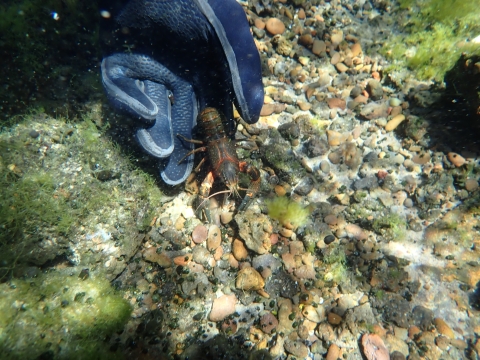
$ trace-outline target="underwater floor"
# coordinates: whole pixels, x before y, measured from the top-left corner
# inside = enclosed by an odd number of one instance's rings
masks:
[[[408,62],[428,45],[428,34],[418,35],[416,48],[406,34],[402,43],[400,22],[416,21],[389,2],[335,1],[323,3],[253,1],[247,12],[264,67],[265,100],[260,121],[252,126],[240,122],[236,136],[239,141],[238,156],[262,170],[262,187],[246,211],[238,212],[241,198],[219,194],[210,199],[212,222],[204,223],[196,215],[196,196],[204,173],[171,190],[158,178],[155,161],[142,154],[133,140],[131,124],[111,109],[98,88],[96,100],[83,104],[85,110],[76,118],[53,117],[37,110],[14,118],[0,132],[0,346],[2,359],[376,359],[478,359],[480,355],[480,215],[478,122],[464,117],[464,110],[480,81],[480,58],[461,58],[461,44],[453,62],[464,83],[463,94],[451,93],[447,84],[422,78],[444,77],[446,69],[434,67],[442,47],[433,47],[427,75]],[[249,187],[248,176],[242,176],[241,188]],[[218,182],[211,193],[226,189]],[[391,57],[403,48],[400,58]]]

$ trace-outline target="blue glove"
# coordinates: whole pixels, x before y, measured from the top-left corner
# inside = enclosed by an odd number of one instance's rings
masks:
[[[262,82],[260,57],[253,41],[243,8],[234,0],[131,0],[126,3],[107,1],[100,6],[104,14],[110,14],[102,20],[101,42],[105,55],[101,65],[102,79],[109,99],[118,107],[129,112],[140,120],[136,135],[139,142],[147,153],[161,159],[161,177],[167,184],[174,185],[183,183],[193,169],[194,155],[179,163],[184,156],[193,149],[193,144],[182,140],[179,134],[188,139],[192,139],[192,129],[195,125],[197,114],[206,107],[213,107],[223,111],[227,120],[227,132],[234,133],[233,102],[243,119],[249,123],[258,121],[264,95]]]

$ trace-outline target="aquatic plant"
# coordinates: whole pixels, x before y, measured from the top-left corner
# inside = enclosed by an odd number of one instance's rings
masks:
[[[268,210],[268,215],[273,219],[277,220],[284,226],[291,224],[294,228],[304,225],[307,221],[311,211],[309,208],[305,207],[298,203],[284,196],[276,197],[274,199],[266,201],[266,205]]]
[[[394,62],[387,70],[399,70],[406,65],[413,70],[420,79],[442,81],[446,72],[452,68],[463,52],[471,55],[480,54],[480,44],[469,42],[472,38],[480,34],[480,24],[477,20],[480,16],[480,9],[476,0],[399,0],[400,5],[396,14],[399,19],[398,24],[403,33],[391,37],[381,51]]]
[[[346,272],[347,274],[346,261],[346,257],[344,249],[340,246],[337,246],[327,250],[324,254],[323,261],[327,266],[324,275],[324,281],[332,281],[338,284],[345,280]]]
[[[372,226],[374,230],[378,233],[382,233],[391,237],[396,240],[403,240],[406,234],[406,220],[398,214],[393,212],[383,216],[377,217],[373,222]]]

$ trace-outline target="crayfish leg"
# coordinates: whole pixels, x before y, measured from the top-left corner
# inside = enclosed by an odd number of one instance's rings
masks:
[[[210,203],[209,196],[214,180],[213,172],[209,172],[204,180],[200,186],[199,195],[198,199],[201,201],[198,207],[195,212],[199,219],[206,219],[206,221],[210,223],[211,221]]]

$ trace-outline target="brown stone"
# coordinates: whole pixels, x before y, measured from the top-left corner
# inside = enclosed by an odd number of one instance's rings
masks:
[[[453,339],[456,337],[455,336],[453,331],[443,319],[439,318],[435,318],[434,320],[434,324],[438,332],[443,335],[449,338],[449,339]]]
[[[362,48],[360,44],[359,43],[355,43],[351,46],[351,50],[353,57],[355,57],[361,54],[362,50]]]
[[[457,167],[461,167],[467,161],[462,156],[456,153],[452,152],[451,152],[447,154],[448,159],[453,165]]]
[[[245,246],[241,240],[237,239],[236,238],[233,242],[232,247],[232,253],[236,260],[241,261],[245,260],[248,256],[248,252]]]
[[[268,32],[272,35],[276,35],[281,34],[285,31],[285,26],[283,22],[279,19],[275,18],[271,18],[267,20],[266,24],[266,28]]]
[[[335,344],[331,344],[329,348],[325,359],[328,360],[337,360],[340,356],[340,348]]]
[[[380,336],[376,334],[367,334],[367,333],[362,336],[363,353],[368,360],[389,360],[390,358],[389,352]]]
[[[260,273],[251,267],[246,267],[239,271],[236,281],[236,288],[244,290],[259,290],[264,287],[265,283]]]
[[[330,109],[337,108],[344,110],[346,107],[346,102],[344,99],[336,98],[329,98],[326,100]]]
[[[259,18],[256,18],[254,22],[255,27],[257,27],[257,28],[262,30],[265,29],[265,24],[263,20]]]
[[[303,20],[307,17],[306,16],[305,12],[303,8],[300,8],[298,12],[298,19]]]
[[[326,46],[325,42],[321,40],[315,39],[313,43],[312,50],[312,52],[316,55],[320,55],[326,51]]]
[[[328,322],[332,325],[338,325],[341,323],[342,319],[342,317],[332,312],[329,312],[327,316],[327,318]]]

